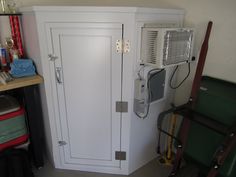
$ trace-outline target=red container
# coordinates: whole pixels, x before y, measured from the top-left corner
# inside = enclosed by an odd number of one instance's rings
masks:
[[[11,147],[19,145],[25,143],[28,139],[29,135],[28,134],[25,117],[23,108],[22,108],[17,111],[6,114],[0,116],[0,151],[9,147]]]

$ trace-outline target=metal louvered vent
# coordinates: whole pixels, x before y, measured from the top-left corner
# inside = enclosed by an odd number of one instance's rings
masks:
[[[192,50],[193,48],[194,30],[190,28],[142,28],[142,32],[141,55],[141,59],[144,64],[150,65],[159,68],[163,68],[171,65],[171,66],[184,63],[191,61]]]
[[[146,60],[148,63],[155,64],[156,62],[157,52],[156,47],[157,49],[157,41],[158,31],[148,31],[147,34],[147,56]]]
[[[164,36],[163,58],[163,65],[177,64],[178,63],[188,61],[191,56],[191,46],[193,35],[193,31],[190,31],[185,30],[181,31],[166,31],[166,32]]]

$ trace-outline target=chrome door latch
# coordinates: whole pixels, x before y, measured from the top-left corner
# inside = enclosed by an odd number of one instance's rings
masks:
[[[55,71],[56,73],[55,72],[57,82],[60,84],[62,84],[63,83],[62,78],[62,71],[61,67],[56,67]]]

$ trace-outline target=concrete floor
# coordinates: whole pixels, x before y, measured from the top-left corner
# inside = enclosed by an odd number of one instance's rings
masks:
[[[167,177],[170,171],[170,168],[168,167],[163,166],[159,164],[158,165],[157,158],[149,163],[128,176],[121,175],[117,175],[98,173],[86,172],[67,170],[59,170],[54,168],[48,163],[41,169],[34,172],[35,173],[35,177]]]

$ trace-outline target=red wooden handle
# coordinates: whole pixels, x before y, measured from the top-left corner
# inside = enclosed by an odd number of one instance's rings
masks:
[[[207,54],[208,48],[208,43],[212,27],[213,22],[211,20],[208,24],[205,36],[204,41],[201,47],[200,56],[199,54],[199,59],[195,75],[192,87],[191,96],[190,96],[192,104],[193,106],[196,100],[197,94],[197,93],[200,87],[201,80],[204,67]]]

